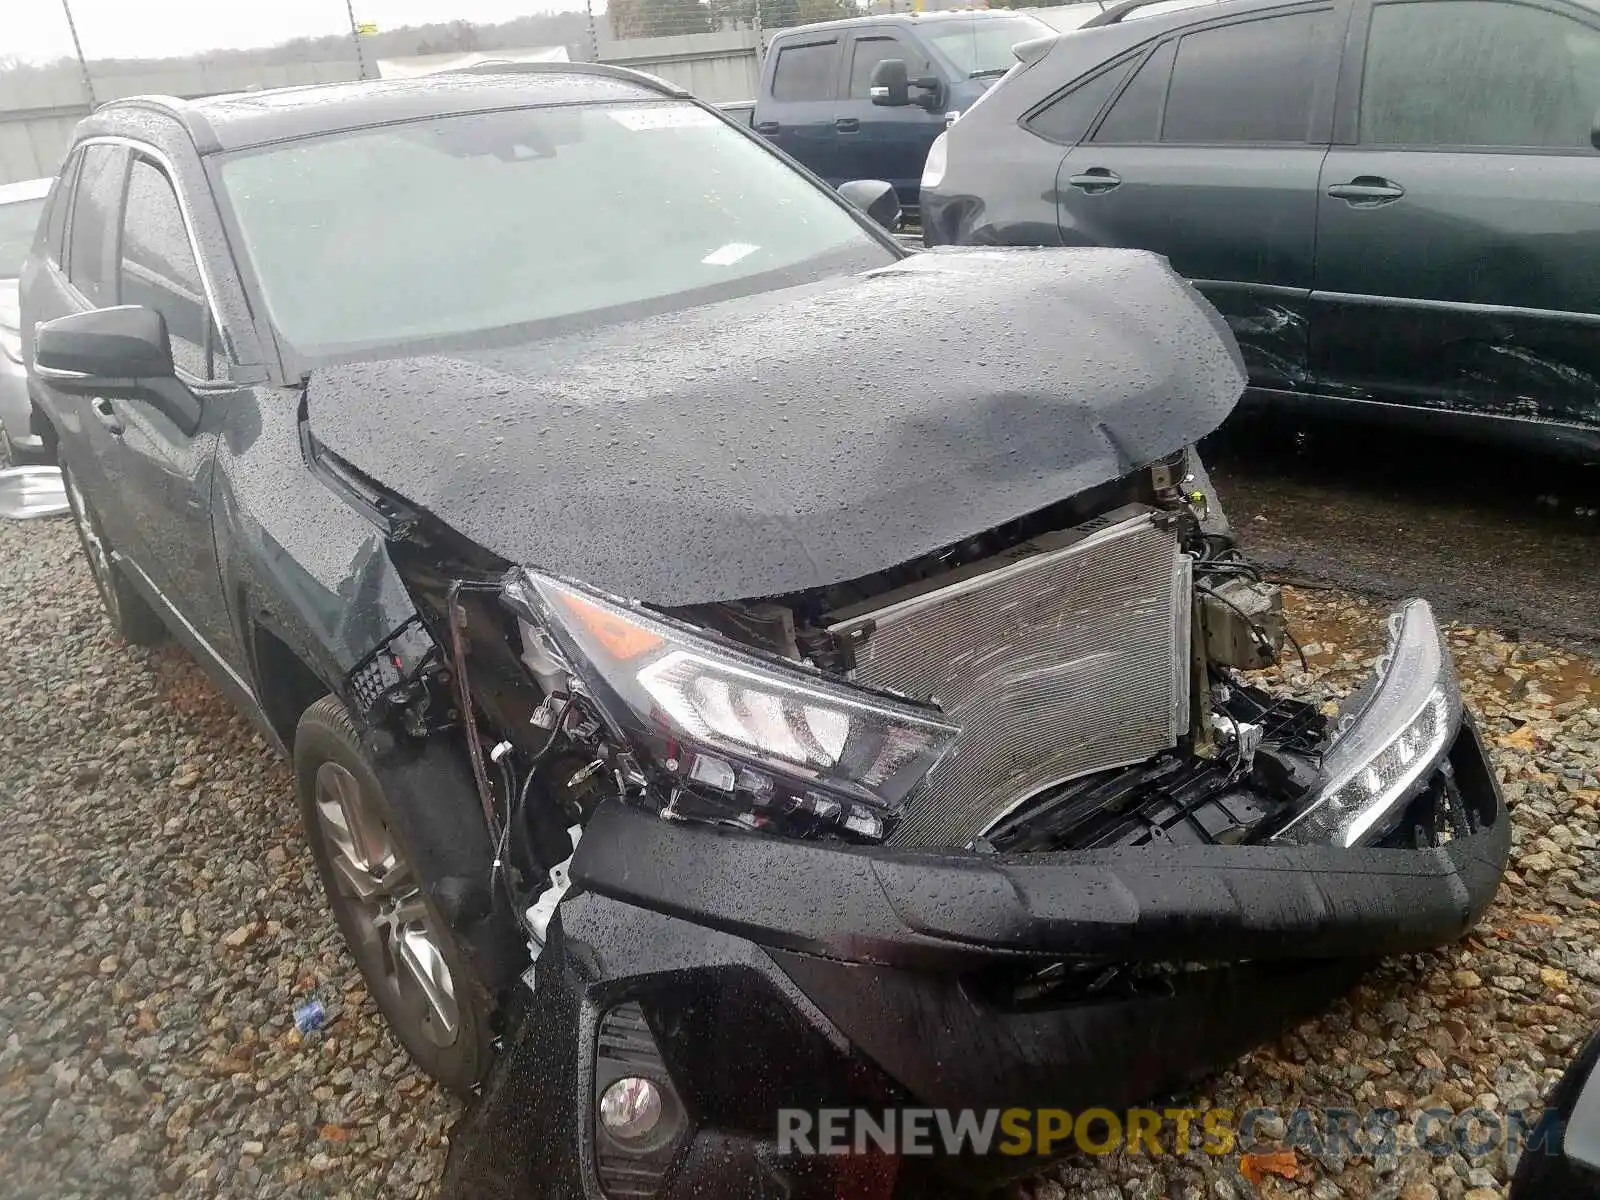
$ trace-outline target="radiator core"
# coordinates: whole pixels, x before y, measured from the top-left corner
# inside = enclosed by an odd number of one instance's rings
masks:
[[[1191,565],[1161,513],[1135,504],[1068,531],[1045,536],[926,584],[900,590],[836,615],[830,630],[856,645],[856,681],[938,703],[962,728],[952,751],[912,796],[888,844],[902,848],[964,847],[1026,799],[1060,782],[1105,769],[1137,763],[1173,745],[1189,726]]]

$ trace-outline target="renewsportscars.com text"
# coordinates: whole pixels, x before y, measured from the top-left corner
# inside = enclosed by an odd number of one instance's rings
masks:
[[[1406,1153],[1416,1148],[1439,1157],[1458,1152],[1470,1158],[1504,1147],[1526,1152],[1548,1148],[1555,1114],[1540,1111],[1430,1108],[1404,1113],[1394,1108],[1327,1108],[1300,1108],[1286,1112],[1266,1107],[1245,1110],[1182,1108],[1112,1110],[1094,1107],[1075,1113],[1062,1109],[783,1109],[778,1112],[777,1149],[783,1155],[845,1155],[852,1154],[1049,1156],[1066,1152],[1223,1155],[1269,1148],[1303,1150],[1310,1155],[1339,1154],[1356,1157]]]

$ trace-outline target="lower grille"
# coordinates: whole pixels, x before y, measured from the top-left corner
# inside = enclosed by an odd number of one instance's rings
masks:
[[[856,681],[938,703],[963,729],[951,752],[910,800],[889,844],[904,848],[965,846],[1033,793],[1080,775],[1142,761],[1172,746],[1189,726],[1190,563],[1158,512],[1130,505],[1084,526],[1017,546],[1001,557],[943,577],[934,590],[907,589],[876,600],[871,610],[839,614],[831,630],[856,645]]]

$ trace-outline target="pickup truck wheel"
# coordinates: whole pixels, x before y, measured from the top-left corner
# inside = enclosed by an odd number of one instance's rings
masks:
[[[415,860],[344,706],[330,695],[313,704],[299,720],[294,743],[294,765],[306,833],[335,918],[381,1012],[418,1067],[455,1093],[466,1095],[486,1070],[490,1056],[492,1002],[474,977],[450,929],[412,865]]]
[[[79,488],[75,476],[63,461],[61,465],[62,479],[78,537],[113,631],[125,641],[133,645],[148,646],[158,644],[167,638],[167,630],[160,618],[118,569],[97,515]]]

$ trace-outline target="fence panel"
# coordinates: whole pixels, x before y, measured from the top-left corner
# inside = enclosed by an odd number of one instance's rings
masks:
[[[754,99],[759,81],[758,36],[754,30],[600,41],[599,61],[641,70],[678,84],[702,99],[714,103]]]
[[[120,96],[153,92],[189,96],[302,83],[339,81],[373,74],[377,58],[503,50],[512,47],[558,50],[576,60],[597,59],[659,74],[713,103],[751,100],[757,94],[761,59],[773,31],[795,25],[871,13],[988,6],[984,0],[591,0],[583,12],[534,14],[495,25],[474,25],[462,20],[376,31],[366,24],[369,9],[382,9],[383,0],[323,0],[324,8],[299,38],[261,49],[230,49],[157,60],[97,59],[92,52],[104,32],[90,23],[80,29],[91,52],[87,69],[77,61],[63,29],[62,57],[43,66],[27,61],[0,69],[0,184],[55,172],[77,121],[97,103]],[[92,81],[93,96],[85,89],[85,70]]]

